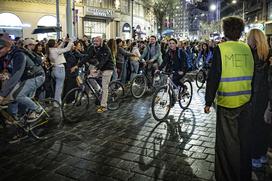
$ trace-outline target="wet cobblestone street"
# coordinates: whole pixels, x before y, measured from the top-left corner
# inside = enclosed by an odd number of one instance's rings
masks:
[[[0,180],[5,180],[9,181],[14,180],[18,181],[23,180],[42,180],[46,181],[77,180],[86,181],[101,180],[105,181],[118,180],[131,181],[164,180],[175,181],[173,180],[196,181],[212,180],[214,173],[214,158],[215,130],[216,126],[215,121],[215,111],[209,114],[203,113],[204,97],[204,89],[197,92],[194,85],[194,94],[192,102],[188,110],[182,111],[177,103],[170,113],[167,120],[162,122],[158,122],[152,118],[150,106],[151,104],[151,96],[138,100],[130,98],[126,98],[119,109],[115,111],[111,111],[101,114],[95,113],[95,109],[91,108],[82,114],[80,122],[75,124],[69,124],[65,123],[63,128],[56,130],[53,137],[45,141],[36,141],[28,139],[16,144],[7,144],[2,139],[0,151]],[[261,178],[266,177],[266,181],[270,179],[269,170],[265,176],[264,170],[257,173]],[[271,166],[267,166],[265,169],[271,170]]]

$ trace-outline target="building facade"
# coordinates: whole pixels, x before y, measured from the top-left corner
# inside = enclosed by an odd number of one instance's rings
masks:
[[[180,38],[187,38],[189,35],[189,21],[188,17],[189,13],[187,8],[187,4],[186,0],[182,0],[179,2],[177,2],[176,6],[174,20],[174,26],[173,28],[175,33],[174,34],[175,37]]]
[[[64,0],[59,0],[60,4],[59,7],[60,23],[61,29],[62,27],[61,37],[64,37],[68,31],[69,27],[66,22],[67,8],[67,2],[69,1],[71,4],[72,19],[71,21],[73,29],[72,33],[74,37],[81,37],[84,35],[91,37],[100,36],[106,39],[120,37],[126,39],[131,38],[132,34],[132,26],[136,27],[140,38],[154,33],[155,31],[154,21],[152,21],[150,13],[146,12],[141,0]],[[56,33],[32,35],[32,31],[39,26],[56,26],[56,0],[2,0],[0,8],[0,32],[7,32],[13,36],[30,37],[41,39],[45,37],[50,38],[56,38]],[[132,21],[132,5],[133,7],[133,24]],[[15,20],[9,21],[6,20],[11,18]]]

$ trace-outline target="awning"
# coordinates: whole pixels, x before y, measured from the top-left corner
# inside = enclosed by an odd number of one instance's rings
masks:
[[[171,29],[167,29],[163,31],[162,34],[163,35],[172,35],[174,32],[175,31]]]
[[[49,33],[58,32],[62,31],[61,28],[60,28],[53,26],[44,27],[46,26],[42,27],[39,27],[33,30],[32,34],[38,34]]]

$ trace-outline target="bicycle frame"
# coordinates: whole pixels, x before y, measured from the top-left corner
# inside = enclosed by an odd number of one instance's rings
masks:
[[[167,80],[166,84],[167,88],[167,91],[171,90],[173,94],[174,93],[175,95],[174,89],[178,89],[178,86],[176,85],[175,84],[172,80],[171,78],[171,74],[166,74],[167,76]]]
[[[143,71],[142,75],[144,75],[144,77],[145,77],[147,81],[147,85],[150,85],[150,83],[153,87],[153,83],[154,75],[152,75],[153,66],[152,68],[152,66],[150,67],[147,66],[151,64],[148,64]],[[149,74],[150,72],[150,76]]]
[[[95,90],[95,89],[88,80],[88,79],[86,76],[84,83],[84,84],[88,85],[87,86],[92,92],[95,96],[97,100],[99,100],[100,94],[99,92]],[[92,80],[95,80],[97,84],[98,84],[98,83],[94,77]]]

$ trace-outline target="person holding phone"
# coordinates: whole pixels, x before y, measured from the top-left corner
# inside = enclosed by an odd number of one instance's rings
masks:
[[[64,53],[70,51],[73,45],[73,44],[69,38],[69,37],[68,33],[67,36],[61,44],[59,46],[58,44],[54,39],[50,39],[47,44],[46,49],[47,57],[49,58],[50,62],[53,66],[52,73],[55,78],[56,83],[55,90],[54,99],[58,101],[61,105],[62,101],[61,99],[62,95],[63,88],[65,77],[65,67],[64,65],[66,62],[64,55]],[[64,49],[64,45],[66,43],[67,45]]]

